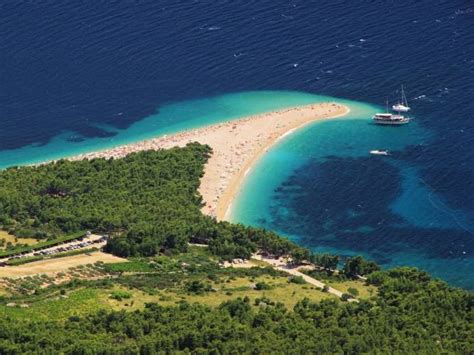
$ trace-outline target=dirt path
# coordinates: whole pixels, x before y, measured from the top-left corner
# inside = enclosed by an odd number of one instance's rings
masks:
[[[275,259],[265,258],[260,255],[255,255],[254,258],[260,260],[264,261],[270,264],[275,268],[279,270],[290,274],[290,275],[302,277],[305,281],[321,289],[328,285],[322,282],[299,271],[297,268],[291,267],[286,263],[280,259]],[[340,298],[343,294],[342,292],[333,288],[328,286],[327,292],[336,296]]]

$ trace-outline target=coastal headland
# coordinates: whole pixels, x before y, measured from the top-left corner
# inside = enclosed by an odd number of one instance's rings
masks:
[[[350,111],[348,107],[334,102],[322,103],[293,107],[246,117],[239,119],[178,133],[120,146],[105,150],[78,155],[68,159],[73,160],[100,158],[120,158],[134,152],[149,150],[166,149],[178,146],[182,147],[191,142],[198,142],[212,147],[213,153],[205,168],[205,173],[201,180],[200,192],[205,203],[202,210],[206,214],[213,216],[220,220],[226,219],[232,203],[246,174],[255,162],[276,142],[281,138],[310,123],[320,120],[338,117],[345,115]]]

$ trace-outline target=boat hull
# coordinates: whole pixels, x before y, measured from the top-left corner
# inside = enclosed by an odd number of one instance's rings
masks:
[[[392,120],[377,120],[373,119],[374,123],[378,125],[404,125],[409,123],[410,121],[409,119],[401,120],[396,120],[398,121]]]
[[[388,151],[371,150],[369,153],[372,155],[388,156],[389,155]]]

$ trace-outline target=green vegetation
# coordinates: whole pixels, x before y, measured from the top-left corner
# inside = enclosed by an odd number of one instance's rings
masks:
[[[116,290],[118,291],[113,291],[110,296],[111,299],[114,299],[118,301],[122,301],[124,299],[129,299],[132,297],[132,293],[126,291],[120,290]]]
[[[14,259],[6,261],[5,263],[10,266],[16,266],[21,265],[32,262],[42,260],[44,259],[44,256],[30,256],[32,257],[27,257],[19,259]]]
[[[16,266],[47,259],[52,259],[84,254],[89,254],[99,250],[93,247],[93,248],[82,249],[63,252],[58,253],[49,255],[46,256],[42,255],[27,257],[16,259],[9,260],[4,263],[10,266]]]
[[[357,277],[351,277],[337,270],[320,269],[316,268],[316,269],[301,270],[306,274],[325,283],[325,284],[350,295],[357,298],[369,299],[376,294],[376,288],[375,283],[364,285],[362,280]],[[372,272],[369,277],[373,275],[381,274],[385,275],[382,271]],[[351,263],[350,258],[346,262]]]
[[[270,290],[273,288],[270,285],[264,282],[257,282],[255,285],[255,289],[260,291],[265,290]]]
[[[201,213],[202,199],[197,190],[204,170],[204,165],[212,151],[209,147],[194,143],[184,148],[136,153],[121,159],[98,159],[79,161],[61,161],[35,167],[13,168],[0,172],[0,225],[16,234],[29,229],[36,234],[60,236],[85,230],[94,230],[116,236],[107,243],[106,251],[122,257],[152,256],[162,252],[182,252],[187,250],[188,242],[207,244],[212,252],[224,259],[247,258],[259,248],[276,255],[294,254],[295,262],[309,257],[308,251],[268,231],[223,222],[219,223]],[[47,243],[55,243],[69,237],[52,238]],[[17,249],[16,253],[31,250],[31,246]],[[43,242],[35,247],[43,247]]]
[[[133,260],[128,262],[108,264],[104,265],[105,271],[112,273],[133,272],[150,272],[158,270],[147,261],[143,260]]]
[[[335,255],[325,254],[316,254],[311,256],[311,262],[315,265],[320,267],[324,270],[328,272],[332,272],[332,271],[337,269],[339,261],[339,256]]]
[[[357,288],[351,287],[350,286],[347,290],[348,293],[353,296],[358,296],[359,294],[359,290],[358,292]]]
[[[228,299],[215,308],[181,300],[173,306],[162,306],[151,302],[142,310],[133,312],[100,310],[100,302],[118,302],[124,307],[130,307],[135,298],[131,293],[129,299],[103,301],[97,289],[85,289],[75,292],[68,292],[69,298],[56,301],[41,301],[42,310],[54,314],[69,314],[68,318],[57,322],[54,317],[41,321],[34,318],[23,318],[19,315],[33,311],[36,306],[31,304],[30,309],[9,308],[0,321],[0,353],[40,352],[91,353],[110,352],[111,348],[116,353],[142,353],[188,351],[198,352],[319,353],[362,353],[367,352],[390,353],[470,353],[474,350],[472,318],[473,295],[465,291],[451,288],[444,283],[430,278],[427,274],[413,269],[404,268],[385,272],[376,300],[356,303],[341,302],[333,297],[318,302],[302,299],[291,310],[267,294],[254,298],[247,297]],[[107,303],[102,309],[114,308],[113,304]],[[196,300],[204,296],[192,296]]]
[[[34,238],[20,238],[11,234],[10,234],[6,231],[0,229],[0,249],[5,249],[9,250],[14,248],[17,247],[28,245],[32,245],[38,243],[38,239]]]
[[[54,246],[58,244],[67,242],[73,240],[77,239],[85,235],[85,231],[81,231],[66,235],[50,240],[34,244],[35,245],[28,245],[20,247],[16,247],[4,252],[0,252],[0,258],[16,255],[22,253],[27,253],[36,250]]]
[[[347,259],[342,270],[345,275],[351,278],[355,278],[361,276],[367,275],[371,273],[380,269],[378,265],[374,262],[366,260],[360,256],[356,256]]]
[[[190,294],[201,295],[211,291],[211,286],[198,280],[192,280],[194,281],[187,282],[185,285],[185,290]]]
[[[280,302],[290,309],[294,307],[298,299],[307,298],[313,301],[335,297],[320,292],[311,287],[288,283],[288,277],[285,273],[269,268],[256,267],[248,269],[228,268],[221,268],[206,248],[191,248],[188,252],[167,257],[160,256],[148,259],[142,258],[125,263],[111,264],[99,263],[75,267],[61,276],[65,279],[79,278],[57,285],[52,282],[58,281],[58,276],[53,278],[43,275],[38,275],[21,279],[8,279],[8,290],[13,294],[0,302],[0,313],[10,314],[14,312],[15,316],[24,319],[45,319],[62,321],[71,316],[85,316],[89,313],[83,304],[91,305],[92,309],[121,310],[142,310],[146,303],[158,303],[165,306],[171,306],[183,301],[191,303],[196,302],[216,307],[223,302],[239,297],[249,297],[252,305],[257,298],[268,297],[275,301]],[[58,315],[52,307],[66,303],[71,307],[68,311]],[[131,298],[112,298],[116,291],[129,293]],[[269,290],[255,290],[256,282],[271,286]],[[11,308],[5,305],[14,302],[18,306]],[[94,290],[90,293],[84,293],[83,289]],[[21,308],[20,305],[28,305],[28,308]],[[77,300],[77,307],[71,300]],[[42,288],[46,283],[51,286]]]
[[[289,282],[297,284],[306,284],[306,282],[302,276],[292,276],[289,278]]]
[[[202,201],[197,189],[211,148],[194,143],[184,148],[134,154],[120,160],[62,161],[37,167],[15,168],[0,172],[0,223],[3,229],[20,236],[34,236],[48,240],[38,245],[76,238],[86,230],[94,230],[113,235],[106,248],[111,253],[129,258],[129,262],[114,264],[97,263],[77,266],[54,276],[36,275],[19,279],[0,279],[0,287],[5,290],[0,298],[0,354],[32,353],[117,354],[142,353],[215,353],[474,353],[474,294],[447,285],[416,269],[408,268],[380,271],[377,265],[358,256],[346,259],[342,271],[336,270],[340,258],[327,254],[315,255],[269,231],[218,221],[201,214]],[[254,268],[222,268],[220,262],[238,257],[247,259],[257,250],[277,256],[288,255],[296,266],[303,261],[312,261],[317,268],[305,272],[344,293],[342,299],[310,285],[301,277],[292,277],[261,262]],[[208,248],[188,246],[190,242],[207,244]],[[359,302],[345,302],[356,296]]]

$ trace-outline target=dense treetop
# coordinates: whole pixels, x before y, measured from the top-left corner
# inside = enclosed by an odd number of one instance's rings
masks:
[[[87,315],[73,316],[65,321],[55,320],[44,322],[28,318],[0,317],[0,353],[63,353],[86,354],[92,353],[115,354],[170,352],[181,351],[225,353],[235,352],[272,353],[355,353],[368,352],[391,353],[474,353],[473,293],[450,287],[444,283],[430,278],[428,274],[409,268],[381,271],[376,264],[357,256],[346,260],[339,277],[355,278],[367,274],[367,283],[378,286],[378,295],[358,303],[348,303],[335,299],[314,303],[304,298],[291,310],[273,302],[250,306],[248,299],[236,299],[224,302],[217,308],[183,302],[171,308],[150,303],[144,310],[131,312],[92,312]],[[333,274],[339,262],[338,256],[314,255],[271,232],[261,229],[217,221],[201,213],[202,199],[198,192],[199,182],[212,149],[194,142],[183,148],[132,154],[123,159],[96,159],[88,161],[61,161],[36,167],[12,168],[0,172],[0,226],[19,237],[26,236],[53,239],[66,234],[84,230],[91,230],[112,234],[105,250],[124,257],[146,257],[186,251],[189,242],[208,243],[210,252],[224,259],[239,257],[247,258],[258,249],[276,256],[290,254],[295,263],[308,259],[321,268],[312,271]],[[112,281],[154,292],[182,277],[173,271],[166,278],[163,270],[142,278],[130,276]],[[203,293],[213,291],[198,279],[191,279],[183,284],[187,292]],[[114,297],[126,297],[127,291],[117,291]],[[39,290],[33,297],[42,298]]]
[[[0,220],[5,224],[14,224],[14,233],[23,228],[37,232],[56,233],[67,233],[81,229],[116,230],[127,229],[143,222],[156,220],[162,223],[172,222],[178,219],[185,221],[199,219],[201,198],[197,192],[204,165],[210,152],[209,147],[191,143],[188,147],[181,149],[177,148],[155,152],[151,151],[129,155],[123,159],[96,159],[70,162],[65,160],[35,167],[13,168],[0,172]]]
[[[261,306],[257,309],[250,304],[248,299],[236,299],[222,303],[219,308],[211,308],[203,305],[183,303],[173,307],[164,307],[150,303],[143,311],[127,312],[101,312],[87,316],[73,316],[64,322],[54,321],[47,322],[31,320],[19,321],[8,317],[0,319],[0,353],[57,352],[80,354],[98,353],[107,354],[150,354],[162,352],[190,351],[200,353],[355,353],[470,353],[474,350],[473,307],[474,296],[465,291],[451,288],[442,282],[433,280],[425,273],[406,268],[385,272],[378,272],[370,282],[376,282],[382,291],[374,300],[357,303],[343,303],[335,299],[313,303],[306,299],[301,300],[291,311],[280,304]]]
[[[224,222],[218,223],[213,219],[201,213],[202,198],[198,192],[199,183],[204,171],[204,166],[211,153],[210,146],[193,143],[183,148],[135,153],[121,159],[96,159],[70,162],[65,160],[34,167],[12,168],[0,172],[0,226],[19,236],[33,236],[47,238],[83,230],[91,230],[112,234],[117,237],[109,241],[106,250],[122,257],[142,255],[149,256],[165,250],[185,251],[189,241],[209,243],[212,251],[223,258],[248,257],[260,246],[278,255],[300,249],[300,257],[307,256],[302,249],[270,232],[261,229],[249,228]]]

